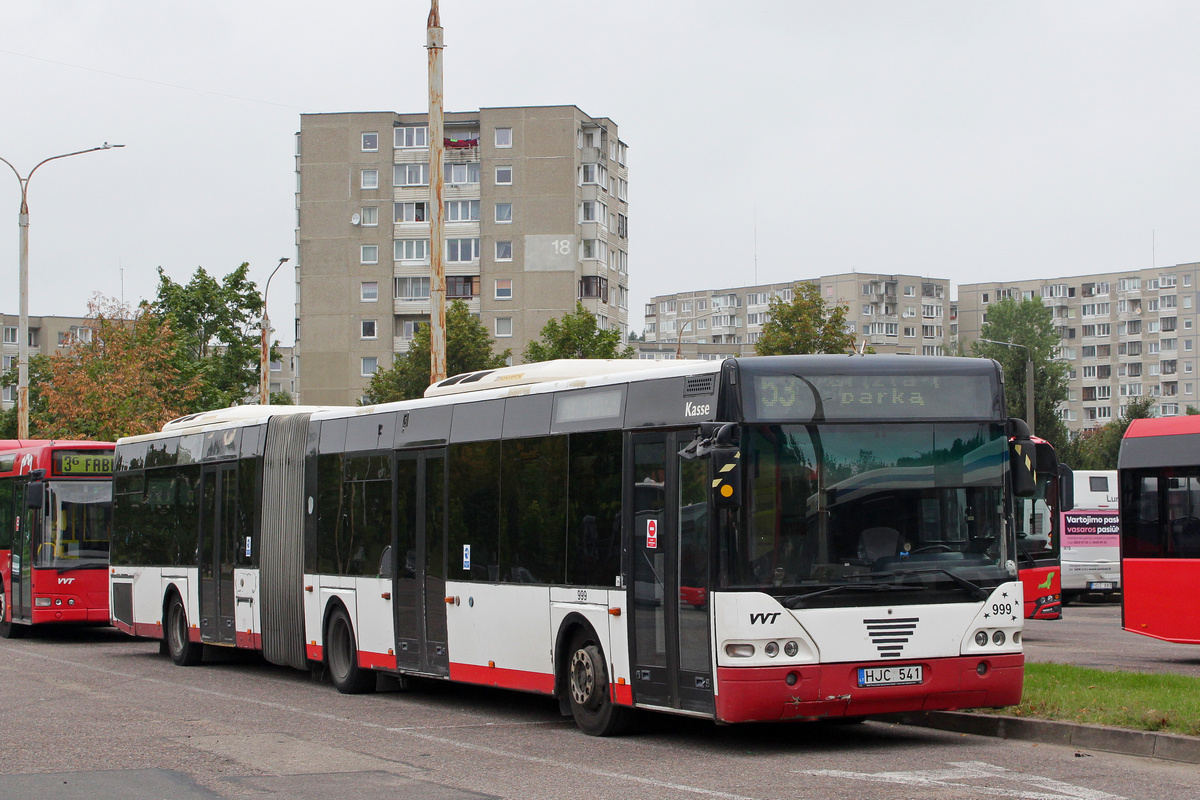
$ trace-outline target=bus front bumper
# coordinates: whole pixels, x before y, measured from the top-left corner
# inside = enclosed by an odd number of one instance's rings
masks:
[[[911,711],[1012,706],[1020,702],[1023,683],[1024,655],[1015,654],[908,660],[884,664],[873,662],[746,668],[719,667],[717,671],[716,718],[723,723],[854,717]],[[921,684],[858,686],[859,668],[899,667],[913,665],[922,666]]]

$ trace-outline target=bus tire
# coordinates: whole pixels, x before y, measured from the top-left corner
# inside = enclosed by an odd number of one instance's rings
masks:
[[[618,734],[627,728],[631,719],[632,709],[616,706],[612,701],[604,656],[594,635],[589,630],[581,630],[573,636],[567,653],[566,678],[569,707],[577,725],[585,734],[596,736],[608,736]]]
[[[6,597],[2,586],[0,586],[0,638],[9,639],[14,639],[23,638],[27,630],[26,626],[16,623],[3,620],[7,612],[7,606]]]
[[[167,604],[166,623],[164,633],[168,653],[175,664],[179,666],[193,666],[201,663],[203,652],[202,643],[190,641],[187,614],[181,597],[173,592]]]
[[[376,684],[374,672],[359,667],[353,627],[348,614],[342,606],[338,605],[330,614],[326,629],[325,661],[332,683],[339,692],[346,694],[357,694],[372,691]]]

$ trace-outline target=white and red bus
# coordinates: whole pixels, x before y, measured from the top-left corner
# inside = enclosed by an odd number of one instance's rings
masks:
[[[162,638],[177,664],[197,664],[206,645],[260,649],[272,663],[324,668],[340,692],[372,690],[378,673],[438,678],[552,695],[588,734],[611,734],[626,724],[633,709],[653,709],[729,722],[857,717],[894,711],[1011,705],[1019,701],[1023,681],[1022,608],[1012,495],[1034,493],[1033,446],[1023,422],[1006,419],[1001,374],[992,360],[870,355],[765,357],[714,362],[557,361],[454,376],[430,388],[424,399],[364,408],[243,407],[176,420],[157,434],[118,441],[111,588],[114,625],[132,634]]]
[[[1125,630],[1176,643],[1200,644],[1200,616],[1194,612],[1200,605],[1200,416],[1180,416],[1134,420],[1123,437],[1118,462],[1121,548],[1121,583],[1123,626]]]
[[[0,636],[19,637],[32,626],[49,623],[108,624],[108,535],[111,513],[111,478],[114,444],[80,441],[0,440],[0,578],[3,584],[0,594]]]
[[[1084,594],[1114,595],[1121,589],[1119,500],[1117,470],[1090,471],[1078,470],[1073,472],[1075,507],[1062,513],[1062,565],[1063,597],[1065,604]]]
[[[1049,442],[1033,436],[1036,459],[1037,493],[1031,497],[1019,497],[1014,500],[1019,574],[1024,591],[1025,617],[1031,619],[1060,619],[1062,615],[1062,564],[1060,559],[1061,529],[1061,512],[1073,508],[1071,470],[1058,462],[1056,452]]]

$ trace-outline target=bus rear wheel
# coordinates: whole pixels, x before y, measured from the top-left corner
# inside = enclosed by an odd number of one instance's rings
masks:
[[[164,633],[168,653],[177,666],[193,666],[201,663],[203,651],[202,643],[190,641],[186,609],[179,594],[172,594],[166,614],[166,629]]]
[[[569,705],[577,726],[585,733],[595,736],[607,736],[617,734],[627,728],[631,718],[632,709],[617,706],[612,702],[605,660],[598,643],[586,632],[578,632],[572,639],[568,652],[567,675],[567,686]]]
[[[338,607],[331,613],[327,627],[325,657],[331,680],[338,691],[347,694],[358,694],[373,690],[375,685],[375,676],[373,672],[359,667],[353,627],[345,608]]]

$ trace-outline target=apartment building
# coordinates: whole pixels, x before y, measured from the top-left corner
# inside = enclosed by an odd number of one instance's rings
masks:
[[[734,288],[683,292],[655,297],[645,306],[644,343],[639,349],[642,358],[664,358],[683,357],[720,358],[736,355],[752,355],[763,328],[770,318],[769,303],[774,297],[790,303],[797,283],[817,282],[827,305],[847,305],[847,329],[856,335],[858,341],[880,353],[940,355],[945,351],[954,322],[949,309],[950,281],[906,275],[849,272],[793,281]]]
[[[29,355],[51,354],[77,340],[91,341],[92,330],[88,325],[90,320],[84,318],[47,316],[41,317],[29,316]],[[2,314],[0,318],[2,333],[0,340],[0,373],[17,368],[19,353],[19,315]],[[5,386],[0,391],[0,408],[10,409],[16,401],[16,386]]]
[[[1069,395],[1060,407],[1058,413],[1072,432],[1098,427],[1121,415],[1130,400],[1148,396],[1156,399],[1155,413],[1161,417],[1186,413],[1187,405],[1200,406],[1196,393],[1197,330],[1196,287],[1200,262],[1174,266],[1056,278],[967,284],[958,287],[958,333],[965,348],[979,336],[989,305],[1003,299],[1027,300],[1038,296],[1049,307],[1061,340],[1058,357],[1069,364]]]
[[[462,299],[495,339],[497,352],[512,348],[514,362],[549,320],[574,310],[578,300],[596,316],[601,327],[627,333],[628,259],[628,151],[611,119],[588,116],[574,106],[491,108],[445,115],[444,244],[447,300]],[[307,404],[356,403],[376,370],[390,366],[395,354],[404,353],[430,314],[429,142],[426,114],[376,113],[303,114],[297,140],[298,245],[295,373],[301,401]]]

